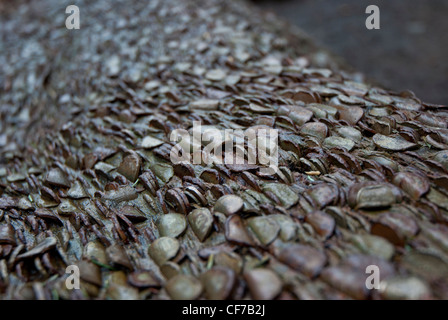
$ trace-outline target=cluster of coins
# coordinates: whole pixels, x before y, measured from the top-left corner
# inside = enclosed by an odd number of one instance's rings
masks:
[[[56,12],[51,12],[41,31],[27,40],[32,23],[19,25],[12,15],[6,19],[4,32],[12,28],[19,30],[15,35],[5,35],[6,42],[16,40],[0,59],[6,70],[2,77],[0,199],[0,298],[7,299],[403,299],[448,298],[448,107],[421,102],[411,91],[397,93],[366,84],[357,75],[341,70],[333,58],[312,45],[304,35],[286,29],[284,24],[240,1],[197,0],[187,1],[162,0],[145,3],[137,1],[117,1],[108,11],[106,1],[80,3],[82,25],[77,34],[57,29]],[[194,121],[218,130],[274,129],[278,131],[278,171],[267,175],[259,164],[172,163],[170,133],[177,129],[191,130]],[[376,266],[380,272],[381,290],[370,290],[366,284],[368,266]],[[80,290],[67,288],[67,266],[79,268]],[[31,19],[34,3],[28,3],[20,10],[22,22]]]

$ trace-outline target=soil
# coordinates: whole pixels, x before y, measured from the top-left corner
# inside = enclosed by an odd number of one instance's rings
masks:
[[[448,104],[448,35],[448,1],[444,0],[423,1],[419,0],[389,0],[385,1],[371,0],[265,0],[267,1],[253,1],[263,8],[273,11],[302,29],[319,42],[336,54],[341,56],[356,69],[364,73],[371,81],[397,91],[410,89],[427,102],[444,104]],[[381,30],[367,30],[365,23],[366,15],[365,10],[368,5],[378,5],[381,13]]]

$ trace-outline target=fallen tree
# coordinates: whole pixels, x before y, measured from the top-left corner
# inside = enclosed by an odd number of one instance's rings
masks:
[[[354,298],[358,299],[447,298],[448,261],[447,196],[448,145],[447,108],[422,101],[410,91],[395,93],[369,84],[327,52],[315,46],[306,35],[241,1],[148,1],[80,2],[80,30],[65,29],[65,3],[48,0],[39,5],[29,2],[6,4],[2,14],[1,82],[0,257],[0,297],[7,299],[35,298],[196,299]],[[278,133],[278,170],[270,175],[263,172],[261,164],[172,163],[170,133],[177,129],[191,130],[194,121],[218,130],[275,129]],[[367,270],[379,270],[381,289],[370,289]],[[66,270],[79,270],[80,290],[72,290],[76,283]]]

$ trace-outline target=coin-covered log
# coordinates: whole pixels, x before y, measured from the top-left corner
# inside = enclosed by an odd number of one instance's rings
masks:
[[[64,26],[66,2],[48,0],[40,2],[1,2],[0,85],[0,299],[448,299],[448,107],[419,100],[411,91],[393,92],[369,84],[297,30],[243,1],[198,0],[104,1],[80,1],[81,29],[68,31]],[[180,128],[193,135],[194,122],[219,130],[275,129],[278,133],[278,171],[268,175],[261,164],[220,164],[210,161],[173,163],[170,153],[175,144],[170,133]],[[368,266],[376,266],[380,271],[381,288],[370,290],[366,285]],[[68,266],[79,268],[80,290],[71,290],[66,284]],[[206,146],[191,141],[187,144],[201,153]]]

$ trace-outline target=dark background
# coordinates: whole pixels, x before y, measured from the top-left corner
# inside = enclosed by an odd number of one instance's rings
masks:
[[[298,26],[331,51],[345,59],[347,63],[363,73],[374,82],[392,90],[401,91],[407,89],[414,91],[423,101],[431,103],[448,104],[448,0],[252,0],[264,9],[271,10]],[[368,5],[376,5],[380,8],[381,18],[381,30],[366,30],[365,21],[368,16],[365,11]]]

